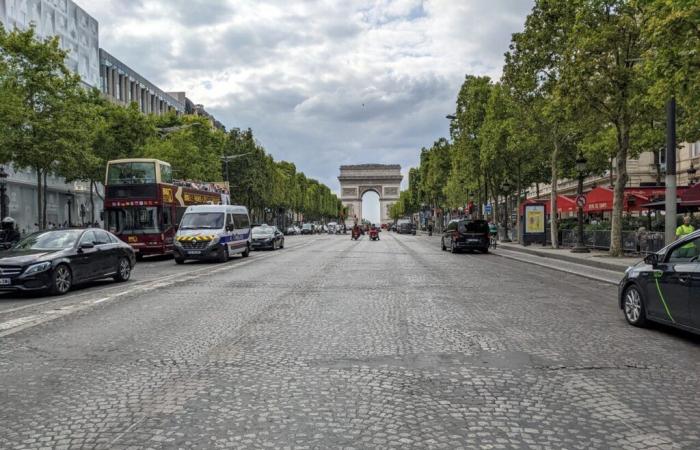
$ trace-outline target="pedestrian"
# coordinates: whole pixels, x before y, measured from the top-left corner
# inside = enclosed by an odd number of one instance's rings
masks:
[[[637,252],[643,254],[647,252],[648,244],[648,235],[647,231],[645,227],[641,226],[637,231],[636,235],[637,239]]]
[[[428,221],[428,235],[431,236],[432,236],[433,232],[433,224],[431,220],[429,223]]]
[[[693,233],[695,229],[690,223],[690,216],[685,216],[682,223],[676,230],[676,240],[681,239],[686,236]],[[691,242],[681,247],[679,256],[682,258],[692,258],[696,256],[696,248],[694,243]]]

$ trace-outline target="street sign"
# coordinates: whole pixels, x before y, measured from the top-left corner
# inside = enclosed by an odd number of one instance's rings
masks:
[[[492,212],[492,206],[491,204],[488,204],[484,205],[484,210],[485,214],[491,214]]]
[[[587,200],[585,195],[579,195],[578,197],[577,195],[576,202],[577,206],[583,208],[586,204]]]

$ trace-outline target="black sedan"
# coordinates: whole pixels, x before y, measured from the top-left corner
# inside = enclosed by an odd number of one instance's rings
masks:
[[[650,321],[659,322],[700,334],[700,230],[687,236],[668,246],[656,254],[648,255],[643,261],[632,267],[628,268],[619,286],[619,306],[623,311],[626,319],[631,325],[644,326]]]
[[[21,240],[11,249],[0,252],[0,291],[48,291],[54,294],[61,295],[69,291],[73,285],[89,281],[110,277],[122,282],[129,280],[135,261],[135,256],[132,248],[107,231],[99,229],[61,229],[34,233]]]
[[[252,228],[251,245],[252,249],[263,249],[265,248],[273,250],[284,248],[284,235],[274,226],[268,226],[265,225]]]

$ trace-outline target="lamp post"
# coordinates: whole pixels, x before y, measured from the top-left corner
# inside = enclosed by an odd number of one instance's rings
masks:
[[[691,160],[691,164],[690,166],[686,171],[686,172],[688,176],[688,185],[691,186],[695,185],[696,181],[695,174],[696,176],[697,170],[694,166],[694,164]]]
[[[0,220],[4,219],[7,215],[6,192],[6,180],[9,176],[6,172],[3,166],[0,166]]]
[[[590,251],[585,245],[584,241],[583,224],[583,208],[584,204],[583,200],[583,183],[587,168],[587,161],[582,152],[580,152],[578,157],[575,162],[575,168],[578,175],[577,201],[578,210],[577,214],[578,218],[576,243],[574,247],[571,251],[573,253],[589,253]]]
[[[509,192],[512,187],[508,181],[505,181],[502,186],[503,191],[505,194],[505,206],[504,210],[505,214],[504,227],[504,238],[500,241],[508,243],[512,241],[509,236],[509,220],[510,220],[508,208],[508,198]]]
[[[73,195],[69,193],[67,201],[68,211],[68,227],[72,227],[72,211]]]
[[[224,162],[225,166],[225,178],[228,185],[229,191],[229,195],[230,193],[230,189],[231,189],[230,185],[229,174],[229,167],[228,165],[229,161],[240,158],[248,155],[252,153],[250,152],[247,153],[242,154],[228,155],[222,156],[221,155],[220,160]]]

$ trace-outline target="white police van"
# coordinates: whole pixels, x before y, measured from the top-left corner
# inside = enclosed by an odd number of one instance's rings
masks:
[[[251,244],[251,229],[249,216],[247,208],[243,206],[225,205],[194,205],[187,208],[182,218],[175,237],[174,248],[175,262],[181,265],[185,260],[198,259],[214,259],[220,262],[225,262],[233,255],[240,254],[244,257],[249,256]]]

